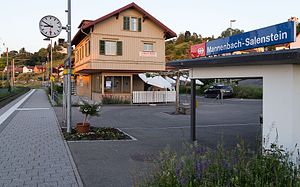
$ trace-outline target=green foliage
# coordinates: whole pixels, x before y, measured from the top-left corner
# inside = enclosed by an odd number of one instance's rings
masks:
[[[61,85],[54,84],[53,86],[53,90],[57,92],[59,94],[63,94],[63,86]]]
[[[252,99],[262,99],[263,93],[263,91],[261,87],[249,86],[234,86],[233,89],[233,97],[239,98]]]
[[[234,150],[225,150],[222,145],[218,146],[216,150],[213,150],[196,145],[190,145],[182,155],[180,155],[168,148],[162,152],[160,158],[157,162],[156,171],[139,186],[156,187],[221,187],[225,186],[240,187],[259,187],[263,186],[270,187],[277,187],[286,186],[295,187],[300,185],[300,174],[299,165],[293,164],[291,154],[274,144],[269,149],[263,149],[263,153],[248,153],[242,141]]]
[[[8,97],[16,95],[22,93],[24,93],[29,90],[29,88],[23,87],[14,87],[12,90],[11,86],[6,86],[8,87],[2,88],[0,90],[0,100],[1,100]]]
[[[102,103],[105,104],[130,104],[130,101],[118,96],[108,95],[104,95],[102,98]]]
[[[9,51],[8,56],[9,63],[11,59],[15,59],[15,65],[17,66],[21,66],[25,65],[30,66],[39,65],[43,63],[43,62],[50,61],[50,56],[51,46],[48,46],[48,48],[42,48],[38,51],[33,53],[27,52],[25,48],[21,48],[18,53],[18,51]],[[61,46],[54,46],[53,49],[53,61],[59,60],[62,61],[66,58],[66,54],[63,54],[59,52],[61,50]],[[4,68],[6,65],[6,53],[5,51],[0,59],[0,70]]]
[[[20,74],[15,78],[19,81],[23,81],[27,82],[32,79],[34,79],[34,73],[22,73]]]
[[[86,101],[82,100],[82,102],[80,102],[79,107],[79,111],[83,114],[87,115],[88,116],[99,116],[99,114],[101,106],[99,103],[89,103]]]
[[[239,34],[245,32],[243,30],[228,28],[226,30],[222,32],[219,38],[222,38],[227,37],[233,35]]]
[[[76,133],[76,131],[74,130],[70,133],[64,132],[63,134],[66,140],[74,141],[79,140],[126,140],[131,139],[130,137],[117,129],[113,128],[105,127],[90,127],[90,132],[88,133]]]
[[[296,28],[296,33],[299,34],[300,32],[300,24],[299,22]]]

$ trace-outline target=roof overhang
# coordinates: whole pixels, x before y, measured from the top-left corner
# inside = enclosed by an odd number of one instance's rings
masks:
[[[181,69],[200,67],[215,67],[234,66],[238,66],[261,65],[268,65],[291,64],[300,64],[300,49],[292,49],[288,50],[283,50],[266,52],[258,53],[244,54],[236,55],[220,56],[200,58],[194,59],[190,59],[174,61],[167,63],[168,66],[172,66]]]

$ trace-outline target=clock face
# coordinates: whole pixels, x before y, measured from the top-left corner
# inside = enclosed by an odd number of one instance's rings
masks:
[[[62,29],[62,25],[59,19],[53,16],[49,15],[44,17],[40,20],[39,26],[40,30],[40,31],[43,35],[49,38],[53,38],[58,36],[60,33]]]

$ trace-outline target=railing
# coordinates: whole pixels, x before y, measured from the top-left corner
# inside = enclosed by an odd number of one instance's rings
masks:
[[[176,91],[133,91],[133,98],[132,100],[133,104],[141,103],[162,103],[175,102],[176,98]]]

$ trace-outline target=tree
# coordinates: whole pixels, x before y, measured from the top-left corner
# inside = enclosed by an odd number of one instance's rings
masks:
[[[218,38],[222,38],[227,37],[233,35],[239,34],[245,32],[243,30],[237,29],[227,28],[226,30],[222,32],[220,37]]]
[[[23,54],[21,53],[26,53],[26,51],[24,47],[20,49],[19,52],[19,53]]]
[[[190,31],[186,31],[184,35],[185,37],[185,42],[188,42],[191,38],[191,32]]]

